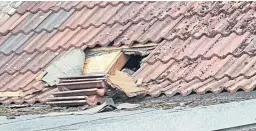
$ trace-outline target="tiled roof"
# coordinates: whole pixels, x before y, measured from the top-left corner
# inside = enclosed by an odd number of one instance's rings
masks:
[[[251,76],[241,69],[233,67],[238,70],[231,73],[222,71],[220,74],[215,74],[220,69],[224,70],[230,58],[239,60],[248,57],[248,66],[254,57],[254,50],[253,45],[255,29],[255,2],[98,2],[90,2],[23,2],[16,6],[6,10],[7,17],[1,17],[0,34],[0,77],[5,79],[0,82],[0,89],[4,91],[7,90],[22,90],[28,94],[25,98],[3,98],[2,103],[21,102],[28,102],[43,101],[46,96],[53,90],[49,88],[44,88],[42,82],[32,79],[40,74],[43,69],[71,48],[83,48],[99,46],[110,46],[131,45],[135,43],[140,43],[145,44],[149,42],[159,43],[159,45],[144,64],[140,70],[135,73],[135,78],[145,77],[144,82],[148,82],[155,81],[163,83],[167,86],[179,81],[189,82],[196,79],[202,83],[211,78],[215,80],[223,79],[227,76],[229,82],[233,78],[244,77],[251,80]],[[164,86],[155,90],[162,92],[166,92]],[[189,72],[194,65],[196,67],[192,73]],[[202,74],[200,71],[205,71],[206,66],[209,70]],[[21,81],[25,81],[28,83],[16,84]],[[215,62],[213,67],[207,67]],[[192,65],[184,67],[187,63]],[[171,72],[179,72],[177,75]],[[219,66],[215,66],[217,62]]]
[[[249,92],[255,88],[256,84],[254,81],[256,70],[255,66],[256,62],[255,51],[256,47],[255,22],[256,12],[254,8],[247,10],[246,6],[240,10],[238,9],[232,13],[226,14],[221,13],[215,16],[209,16],[205,15],[204,17],[194,15],[187,20],[183,20],[175,25],[173,35],[166,35],[167,39],[163,40],[159,45],[149,56],[144,62],[141,67],[134,75],[135,80],[142,79],[144,83],[153,83],[148,86],[150,95],[154,96],[158,96],[163,93],[171,96],[178,93],[182,95],[189,95],[192,91],[201,94],[209,91],[214,93],[218,93],[224,90],[226,90],[233,93],[240,89]],[[178,37],[171,37],[173,36],[180,36]]]
[[[232,7],[221,6],[223,8],[218,8],[221,4],[215,4],[208,2],[205,3],[214,5],[210,5],[217,8],[206,9],[195,9],[198,3],[188,2],[152,2],[137,2],[121,3],[109,4],[101,7],[97,6],[93,6],[93,8],[87,8],[87,6],[83,6],[78,10],[71,8],[68,12],[59,7],[59,11],[37,11],[36,13],[26,12],[21,15],[17,13],[8,19],[4,24],[0,26],[0,31],[2,35],[0,43],[0,52],[7,54],[14,52],[18,53],[25,52],[33,52],[37,50],[43,52],[47,50],[57,51],[59,48],[68,49],[71,47],[81,47],[85,48],[85,46],[93,47],[97,45],[105,46],[109,45],[119,46],[122,44],[130,45],[135,42],[146,43],[149,41],[155,42],[159,42],[161,39],[172,40],[177,37],[181,39],[186,39],[189,37],[201,38],[203,34],[209,37],[214,37],[217,33],[226,36],[233,32],[240,34],[244,33],[246,31],[253,32],[253,26],[255,23],[253,12],[254,4],[246,3],[232,4]],[[12,41],[20,41],[17,43]],[[22,7],[23,3],[18,10]],[[198,7],[203,6],[203,4]]]

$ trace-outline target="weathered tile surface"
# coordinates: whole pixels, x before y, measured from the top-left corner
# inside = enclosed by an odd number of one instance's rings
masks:
[[[3,7],[0,22],[0,77],[4,79],[0,81],[0,90],[23,90],[28,94],[23,98],[1,98],[1,103],[21,103],[25,102],[32,103],[37,101],[44,102],[45,98],[49,96],[50,92],[57,91],[53,89],[44,88],[43,83],[34,79],[38,75],[51,63],[71,48],[83,48],[101,46],[115,46],[126,45],[130,46],[135,43],[140,43],[155,42],[159,45],[143,64],[141,68],[134,75],[134,79],[143,78],[143,82],[150,83],[158,83],[157,85],[149,85],[149,94],[156,96],[161,93],[170,94],[180,93],[186,95],[193,91],[199,93],[203,93],[207,91],[219,92],[225,89],[231,92],[235,91],[239,88],[249,91],[254,89],[254,82],[255,44],[256,6],[255,2],[146,2],[103,2],[99,1],[91,2],[53,2],[22,2]]]

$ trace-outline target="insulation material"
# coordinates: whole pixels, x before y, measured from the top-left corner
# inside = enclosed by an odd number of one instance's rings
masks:
[[[144,94],[146,90],[142,87],[138,87],[133,80],[131,76],[130,78],[126,73],[119,71],[115,71],[115,74],[113,75],[109,75],[107,79],[108,84],[112,86],[114,88],[116,88],[122,91],[129,97],[133,97],[139,95]]]
[[[85,61],[83,72],[84,74],[91,73],[96,73],[101,72],[110,73],[110,74],[114,72],[116,70],[120,70],[125,64],[128,60],[129,56],[124,55],[119,49],[118,51],[104,52],[102,52],[97,55],[87,58]]]

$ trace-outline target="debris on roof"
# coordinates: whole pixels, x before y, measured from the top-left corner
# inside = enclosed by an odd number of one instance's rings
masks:
[[[85,53],[81,53],[81,50],[74,50],[61,57],[61,58],[46,68],[47,73],[48,73],[41,79],[45,81],[45,77],[46,75],[49,80],[53,80],[46,82],[51,86],[56,84],[59,91],[53,93],[53,97],[48,99],[47,103],[51,105],[64,106],[76,106],[83,105],[87,104],[92,106],[103,101],[106,96],[106,92],[108,88],[113,88],[118,89],[123,92],[129,97],[133,97],[145,93],[145,88],[138,88],[134,82],[133,83],[132,77],[127,76],[127,74],[120,71],[131,57],[123,52],[136,52],[134,54],[141,54],[146,52],[150,52],[157,45],[153,44],[147,45],[137,45],[132,47],[128,47],[124,46],[119,48],[105,47],[93,49],[86,49]],[[89,101],[92,96],[98,97],[93,102]],[[81,75],[81,64],[84,59],[83,71]],[[56,76],[48,76],[49,71]],[[109,75],[109,79],[110,80],[106,81],[106,75]],[[51,82],[56,79],[50,77],[55,77],[58,81]],[[78,72],[73,73],[73,69]],[[53,71],[49,70],[53,67]],[[39,77],[43,75],[39,75]]]
[[[122,110],[127,109],[131,109],[139,107],[141,105],[137,104],[125,103],[120,103],[122,104],[118,104],[116,107],[117,109]]]
[[[114,103],[113,99],[109,98],[106,98],[104,102],[105,103],[103,103],[100,105],[96,106],[84,111],[77,112],[74,114],[81,114],[79,115],[86,114],[93,114],[107,111],[111,111],[115,109],[116,109],[116,107]]]
[[[58,92],[54,92],[53,95],[55,97],[49,98],[48,97],[48,101],[47,104],[61,106],[72,106],[87,105],[85,104],[92,105],[96,105],[104,102],[104,97],[106,90],[107,92],[108,86],[104,81],[106,78],[106,74],[102,73],[90,73],[92,74],[79,75],[81,76],[73,77],[64,77],[60,78],[60,82],[61,83],[57,84]]]
[[[46,102],[51,105],[66,106],[75,106],[88,104],[89,105],[94,105],[98,103],[102,103],[107,90],[109,87],[118,89],[123,92],[129,97],[133,97],[145,93],[145,89],[141,87],[141,88],[137,87],[133,81],[131,76],[130,78],[126,73],[120,71],[129,59],[129,55],[125,55],[121,49],[132,49],[128,52],[135,52],[140,51],[146,48],[147,51],[151,50],[156,45],[150,45],[146,46],[144,45],[140,45],[132,48],[127,47],[117,48],[105,48],[89,49],[85,51],[85,56],[83,70],[83,75],[79,75],[80,71],[76,76],[71,76],[68,73],[69,77],[57,77],[60,81],[56,84],[59,91],[52,93],[54,97],[47,99],[50,101]],[[67,56],[61,57],[62,59],[57,61],[52,64],[55,68],[57,62],[62,63],[59,61],[71,61],[72,58],[82,55],[78,54],[69,58]],[[90,96],[97,96],[96,102],[89,101]],[[69,69],[73,69],[73,65],[69,65]],[[108,73],[109,78],[107,81],[106,79]],[[81,61],[82,57],[78,60]],[[79,61],[79,66],[81,63]],[[63,68],[65,72],[65,68]]]
[[[108,84],[111,85],[112,88],[116,88],[124,92],[128,97],[132,97],[137,96],[143,94],[145,94],[146,91],[145,88],[141,87],[138,87],[134,81],[130,75],[129,77],[126,73],[119,71],[115,71],[115,74],[113,75],[109,75],[107,79]]]
[[[84,52],[80,49],[72,49],[65,54],[59,59],[55,61],[45,69],[46,74],[44,76],[42,79],[44,81],[50,86],[51,86],[55,85],[59,83],[59,79],[57,78],[64,77],[73,76],[77,76],[82,75],[82,71],[83,69],[85,56]]]
[[[93,114],[107,111],[111,111],[117,108],[115,104],[114,103],[113,99],[109,98],[106,98],[104,102],[100,105],[97,105],[93,106],[90,108],[83,111],[67,112],[59,112],[49,113],[45,115],[42,115],[47,117],[50,116],[55,116],[70,115],[80,115]]]

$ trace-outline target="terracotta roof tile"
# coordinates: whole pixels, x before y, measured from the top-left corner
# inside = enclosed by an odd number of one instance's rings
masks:
[[[156,97],[163,93],[169,96],[174,96],[172,95],[180,94],[184,96],[188,95],[193,92],[197,93],[198,94],[203,94],[207,92],[218,93],[223,92],[221,91],[225,90],[231,93],[235,93],[237,90],[241,89],[248,93],[253,90],[255,89],[255,76],[247,78],[248,77],[241,76],[234,79],[230,79],[227,77],[225,77],[219,80],[216,80],[212,78],[210,78],[204,81],[201,81],[197,79],[195,79],[189,82],[186,82],[181,80],[173,83],[163,82],[160,84],[156,85],[154,84],[148,87],[149,88],[148,93],[152,96]]]
[[[210,78],[215,80],[219,80],[225,77],[229,78],[231,80],[236,78],[242,76],[249,78],[255,75],[254,67],[255,61],[255,51],[254,47],[255,41],[255,36],[247,32],[243,35],[240,36],[233,33],[230,36],[226,37],[217,36],[213,38],[202,37],[201,39],[191,39],[184,40],[176,39],[173,41],[163,41],[160,46],[151,53],[147,60],[145,60],[142,66],[134,75],[134,79],[143,78],[143,82],[157,81],[155,82],[169,81],[170,83],[174,83],[181,80],[188,82],[192,81],[196,79],[202,82]]]
[[[154,42],[159,44],[143,63],[141,67],[134,75],[134,79],[144,78],[144,82],[149,82],[148,84],[155,82],[163,86],[149,85],[149,94],[155,96],[163,91],[166,94],[174,94],[178,92],[184,95],[188,95],[191,91],[195,91],[200,94],[207,91],[218,92],[224,89],[223,84],[226,90],[233,92],[241,87],[246,91],[254,90],[255,24],[255,9],[256,5],[255,2],[102,2],[98,1],[92,2],[87,1],[83,2],[56,2],[23,2],[14,6],[4,10],[6,17],[1,17],[0,26],[0,79],[0,90],[16,90],[21,89],[28,95],[23,98],[2,98],[1,103],[44,102],[54,89],[44,88],[43,83],[32,78],[37,75],[51,63],[71,48],[82,48],[99,46],[119,46],[123,44],[129,46],[135,43],[141,43]]]
[[[1,58],[0,56],[1,62],[0,69],[0,79],[1,77],[0,86],[0,91],[21,91],[27,96],[31,95],[34,96],[30,99],[16,98],[17,99],[11,98],[6,98],[5,100],[1,101],[1,103],[8,104],[13,103],[13,102],[17,104],[26,102],[29,103],[33,103],[37,101],[39,102],[43,102],[45,103],[46,98],[44,98],[40,99],[36,97],[42,94],[47,94],[47,97],[51,95],[49,91],[53,90],[49,88],[45,88],[43,82],[39,81],[38,82],[35,78],[42,73],[42,70],[46,67],[53,61],[63,55],[66,51],[64,50],[59,50],[55,52],[49,50],[43,53],[37,52],[30,54],[25,53],[19,54],[12,53],[12,54],[6,56],[2,54]]]
[[[192,39],[188,37],[194,37],[195,39],[199,39],[205,35],[210,38],[215,36],[219,34],[224,37],[231,35],[234,31],[237,35],[242,35],[246,32],[254,33],[254,24],[253,20],[246,25],[237,25],[240,23],[234,24],[230,23],[229,20],[224,20],[224,22],[220,22],[219,19],[215,19],[208,20],[207,18],[208,24],[205,20],[204,22],[201,21],[197,22],[198,18],[191,17],[190,19],[181,17],[174,20],[170,18],[167,18],[162,21],[156,20],[158,19],[153,19],[149,22],[142,21],[136,24],[130,22],[124,25],[118,24],[118,23],[111,26],[106,25],[102,25],[98,27],[91,26],[86,29],[79,27],[74,30],[72,29],[66,29],[63,31],[57,31],[55,30],[49,33],[44,31],[40,33],[35,33],[31,32],[28,34],[19,33],[18,35],[5,36],[9,38],[2,37],[7,40],[0,42],[1,47],[0,51],[7,54],[13,51],[16,52],[31,52],[29,50],[36,50],[45,51],[47,48],[53,51],[58,48],[62,48],[66,49],[72,47],[80,47],[86,45],[93,47],[97,45],[106,46],[112,42],[114,42],[113,46],[119,46],[123,44],[127,45],[131,45],[136,42],[143,43],[150,41],[154,42],[158,42],[164,39],[169,41],[174,39],[178,37],[183,40]],[[26,49],[26,45],[31,45],[30,41],[34,41],[41,37],[37,37],[46,34],[52,34],[53,36],[45,40],[44,46],[32,47],[25,51],[24,48]],[[20,41],[17,45],[15,42],[15,47],[12,46],[13,41]],[[65,35],[66,38],[62,40],[62,44],[58,41]],[[208,26],[204,26],[204,24],[211,25],[210,28]],[[189,19],[191,23],[187,23]],[[194,23],[192,19],[196,20]],[[65,43],[66,47],[62,45]],[[18,49],[19,47],[22,47],[18,50]],[[220,19],[223,20],[224,18]]]
[[[231,7],[227,7],[222,4],[218,2],[202,2],[206,4],[202,4],[201,2],[115,2],[117,3],[109,2],[105,2],[104,6],[92,6],[92,8],[87,8],[82,5],[80,9],[74,8],[78,6],[71,7],[69,10],[48,11],[44,12],[40,11],[35,13],[28,12],[20,14],[15,14],[10,20],[6,21],[4,25],[2,26],[6,28],[0,31],[5,34],[8,32],[16,33],[21,32],[29,33],[31,31],[40,32],[44,30],[51,31],[55,29],[59,30],[63,30],[67,28],[71,28],[73,29],[81,26],[84,28],[88,28],[89,26],[93,26],[97,27],[103,24],[112,25],[116,23],[123,24],[130,22],[137,23],[141,21],[149,21],[155,18],[161,20],[167,17],[171,17],[173,19],[183,16],[184,17],[202,17],[206,15],[213,15],[217,17],[224,15],[228,16],[234,13],[234,11],[241,12],[245,12],[251,9],[255,9],[254,4],[247,2],[232,3]],[[38,21],[28,25],[32,25],[24,30],[24,27],[22,23],[30,23],[25,21],[20,23],[17,21],[15,25],[20,24],[15,31],[7,25],[18,16],[20,16],[19,20],[26,18],[30,21]],[[69,8],[66,6],[72,6],[75,2],[71,2],[71,4],[67,4],[64,8]],[[36,6],[32,8],[40,9],[41,8]],[[82,2],[79,4],[87,4],[87,2]],[[59,19],[59,21],[55,21],[55,24],[53,19]],[[105,12],[109,12],[107,16]],[[35,3],[29,2],[32,5]],[[27,9],[29,12],[30,10],[28,7]],[[26,2],[23,4],[27,4],[28,2]],[[55,5],[54,8],[58,8]],[[219,15],[220,12],[223,15]],[[78,17],[82,15],[84,17]],[[47,25],[51,23],[51,26]],[[64,23],[61,21],[66,21]],[[94,3],[97,5],[97,2]],[[65,4],[65,2],[61,4]],[[212,6],[211,8],[208,6]],[[245,8],[241,8],[245,6]],[[22,6],[19,7],[22,8]]]

